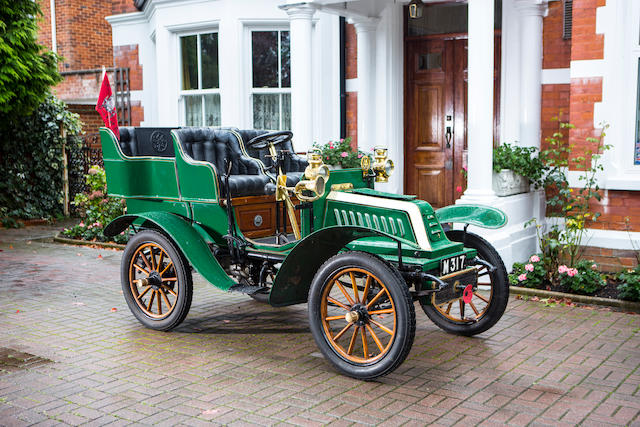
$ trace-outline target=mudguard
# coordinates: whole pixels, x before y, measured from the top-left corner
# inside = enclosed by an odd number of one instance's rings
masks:
[[[112,221],[105,229],[103,233],[108,236],[113,236],[124,230],[134,221],[138,219],[144,219],[143,226],[162,229],[173,241],[177,245],[193,268],[210,283],[219,289],[227,290],[236,283],[225,272],[211,252],[206,242],[187,220],[177,215],[165,212],[155,211],[121,216]]]
[[[504,212],[496,208],[480,205],[452,205],[435,210],[436,216],[440,223],[463,223],[490,229],[502,228],[507,222],[507,218]]]
[[[372,229],[355,226],[332,226],[317,231],[300,241],[290,252],[284,261],[275,278],[268,302],[274,307],[303,303],[307,301],[309,289],[313,278],[317,271],[325,261],[339,252],[351,241],[368,237],[385,237],[395,241],[400,240],[394,236]]]

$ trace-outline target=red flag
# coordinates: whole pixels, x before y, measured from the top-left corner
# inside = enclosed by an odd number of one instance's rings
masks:
[[[106,127],[110,128],[119,140],[120,137],[115,106],[115,103],[107,73],[105,73],[102,83],[96,107],[96,111],[100,114]]]

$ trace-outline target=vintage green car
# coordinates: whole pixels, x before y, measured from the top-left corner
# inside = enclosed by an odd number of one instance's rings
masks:
[[[106,226],[105,235],[132,232],[122,258],[121,275],[123,294],[134,316],[146,327],[167,331],[184,321],[192,301],[192,269],[220,290],[241,292],[276,307],[307,302],[311,333],[323,354],[339,372],[360,379],[371,379],[391,372],[405,360],[413,343],[416,323],[414,301],[418,301],[428,317],[439,327],[452,333],[470,336],[488,330],[501,318],[508,301],[507,273],[499,254],[486,240],[466,230],[468,224],[495,229],[507,223],[504,213],[491,207],[462,205],[450,206],[434,211],[430,204],[411,196],[374,191],[374,182],[386,181],[393,168],[384,148],[376,148],[374,158],[363,157],[361,168],[329,170],[318,153],[309,152],[306,159],[294,153],[291,132],[272,132],[226,128],[139,128],[122,128],[119,141],[107,127],[100,130],[109,195],[126,198],[127,213]],[[463,229],[452,229],[452,223],[466,224]]]

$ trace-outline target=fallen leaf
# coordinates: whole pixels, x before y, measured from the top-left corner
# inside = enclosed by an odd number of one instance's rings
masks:
[[[11,245],[10,244],[9,249],[13,249],[13,246]]]
[[[72,305],[79,306],[84,306],[85,304],[86,303],[78,302],[73,302]]]
[[[226,320],[226,319],[222,321],[225,323],[229,323],[232,321],[228,320]]]
[[[81,253],[77,253],[76,255],[78,256],[82,256]]]
[[[97,258],[100,259],[102,259],[103,258],[101,254],[99,254]]]
[[[535,296],[531,298],[531,301],[539,301],[540,299],[536,296]]]
[[[117,310],[118,309],[114,307],[113,309],[112,307],[110,311],[112,312],[116,312]]]
[[[20,313],[20,310],[16,310],[16,313]]]
[[[26,244],[28,245],[32,244],[32,241],[27,241]]]
[[[522,295],[517,295],[516,294],[515,299],[520,300],[522,300]]]
[[[215,414],[219,412],[219,410],[215,409],[209,409],[202,412],[201,415],[211,415]]]

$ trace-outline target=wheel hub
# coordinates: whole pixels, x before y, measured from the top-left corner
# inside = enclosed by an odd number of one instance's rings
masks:
[[[361,304],[356,304],[351,307],[351,311],[347,312],[345,315],[345,320],[350,323],[353,323],[359,326],[364,326],[367,322],[369,315],[367,310],[365,306]]]

